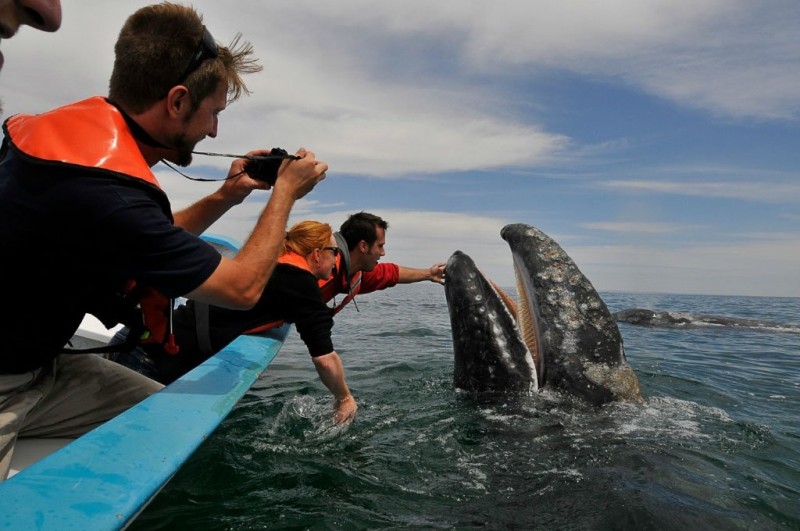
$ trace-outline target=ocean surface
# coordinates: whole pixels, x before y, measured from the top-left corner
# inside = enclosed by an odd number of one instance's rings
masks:
[[[608,293],[602,295],[611,310],[642,308],[741,318],[770,324],[764,327],[648,328],[620,323],[627,357],[641,384],[647,402],[590,408],[550,393],[503,402],[477,403],[452,389],[452,341],[444,290],[427,282],[357,297],[358,311],[351,303],[336,319],[334,343],[345,364],[348,382],[359,404],[357,421],[348,429],[333,428],[329,418],[332,399],[319,380],[302,342],[294,330],[274,362],[221,426],[130,527],[134,530],[367,529],[575,529],[579,530],[800,529],[800,298],[767,298]]]

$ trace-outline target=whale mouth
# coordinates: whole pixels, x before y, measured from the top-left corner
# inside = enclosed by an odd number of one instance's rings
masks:
[[[523,342],[531,353],[536,370],[538,387],[543,387],[545,380],[545,365],[544,361],[545,352],[542,346],[539,323],[538,307],[535,290],[530,282],[531,276],[514,256],[514,273],[516,281],[517,293],[520,303],[513,311]],[[504,294],[504,300],[509,297]]]
[[[535,288],[531,285],[531,276],[523,263],[514,256],[513,266],[516,283],[517,297],[519,301],[518,303],[493,281],[487,278],[486,280],[505,307],[516,323],[521,341],[527,348],[533,361],[537,377],[537,385],[540,389],[545,383],[545,352],[543,348],[540,333],[538,307]]]
[[[501,229],[501,236],[509,245],[512,254],[520,304],[518,320],[526,343],[532,352],[536,353],[537,372],[541,383],[560,388],[583,397],[591,403],[599,404],[618,399],[642,401],[641,392],[636,376],[625,358],[622,337],[615,321],[602,298],[589,280],[559,244],[538,228],[523,224],[509,224]]]
[[[529,281],[530,276],[526,274],[521,266],[514,260],[514,270],[519,304],[493,281],[487,278],[488,282],[513,318],[516,323],[521,341],[527,348],[531,356],[536,373],[537,388],[541,388],[545,381],[545,366],[544,362],[545,352],[541,347],[542,343],[540,339],[539,318],[537,307],[536,294]]]

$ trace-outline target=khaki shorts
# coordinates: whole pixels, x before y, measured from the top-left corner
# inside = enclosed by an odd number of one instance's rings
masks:
[[[25,374],[0,375],[0,482],[7,477],[17,437],[66,438],[77,438],[124,411],[161,389],[163,385],[123,366],[93,354],[62,354],[49,366]]]

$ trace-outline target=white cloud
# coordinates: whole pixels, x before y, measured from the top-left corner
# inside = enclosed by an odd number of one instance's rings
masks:
[[[442,2],[402,1],[400,5],[344,1],[329,4],[299,0],[289,7],[237,1],[235,17],[228,4],[201,0],[194,2],[217,37],[225,43],[239,30],[252,42],[267,71],[252,78],[253,96],[222,114],[220,140],[205,142],[202,148],[230,152],[258,145],[296,147],[302,143],[330,156],[328,161],[341,172],[383,176],[517,166],[529,167],[552,161],[567,145],[568,138],[541,125],[516,119],[514,109],[519,104],[536,105],[535,94],[528,101],[506,100],[508,92],[475,83],[474,76],[537,77],[551,67],[632,85],[668,99],[732,116],[795,117],[800,104],[800,36],[796,29],[800,7],[793,2],[746,3],[739,1],[710,0],[677,4],[669,0],[591,2],[584,0],[547,1]],[[112,44],[125,17],[144,2],[104,2],[96,0],[64,5],[64,24],[59,32],[46,36],[29,31],[4,44],[8,59],[2,76],[5,105],[16,112],[30,112],[105,91],[113,57]],[[303,25],[288,23],[302,13]],[[89,18],[104,20],[103,24],[85,24]]]
[[[640,291],[644,292],[800,296],[800,251],[800,235],[794,233],[742,234],[731,244],[691,244],[691,238],[679,245],[581,245],[584,237],[567,232],[550,234],[565,250],[599,291]],[[518,220],[465,213],[379,209],[368,209],[389,222],[385,261],[421,268],[445,261],[457,249],[471,256],[483,272],[501,286],[512,287],[515,283],[510,252],[507,244],[499,237],[502,226]],[[341,210],[323,213],[316,204],[304,209],[302,205],[293,213],[290,224],[305,219],[315,219],[329,223],[336,229],[354,210]],[[239,218],[239,229],[252,227],[252,219]],[[232,219],[228,219],[228,231],[233,228]]]
[[[598,289],[605,291],[643,291],[647,292],[758,295],[800,297],[800,279],[797,274],[800,269],[800,235],[790,234],[784,237],[759,240],[743,240],[734,244],[675,247],[637,246],[587,246],[567,249],[570,255]]]
[[[599,186],[621,190],[647,192],[652,193],[737,199],[750,201],[788,203],[800,201],[800,184],[793,183],[728,182],[696,182],[674,181],[638,180],[613,180],[599,183]]]
[[[592,75],[613,82],[623,82],[684,105],[706,109],[724,116],[793,119],[800,118],[800,59],[796,52],[800,45],[800,35],[796,30],[800,17],[800,5],[791,1],[769,1],[756,4],[740,0],[710,0],[694,2],[677,2],[665,0],[591,2],[583,0],[568,0],[557,2],[508,2],[479,3],[459,8],[451,18],[433,16],[434,23],[455,27],[464,35],[465,54],[474,65],[490,70],[515,64],[534,68],[538,65]],[[452,7],[448,2],[436,2],[442,11]]]
[[[260,146],[311,147],[336,171],[386,177],[493,168],[546,168],[556,176],[580,177],[607,190],[653,195],[652,202],[623,205],[617,220],[584,224],[583,228],[626,235],[643,233],[648,246],[573,246],[589,239],[567,220],[551,221],[558,239],[597,286],[606,289],[724,293],[797,294],[798,237],[791,231],[798,219],[793,207],[800,199],[796,175],[768,173],[758,161],[749,169],[702,167],[667,168],[662,161],[642,160],[637,178],[600,181],[596,161],[602,158],[604,173],[611,167],[610,155],[623,156],[629,169],[640,138],[599,127],[585,146],[570,138],[555,109],[546,109],[536,84],[548,75],[552,87],[560,74],[586,82],[618,84],[726,118],[797,120],[800,107],[800,5],[794,0],[702,0],[676,3],[672,0],[457,1],[453,0],[380,3],[359,1],[270,3],[197,0],[193,2],[219,41],[228,42],[238,30],[253,43],[265,66],[265,74],[251,77],[253,95],[222,113],[219,138],[204,142],[199,149],[234,153]],[[0,78],[0,90],[8,112],[35,112],[106,91],[116,35],[126,16],[150,0],[64,2],[64,25],[55,35],[25,30],[1,45],[7,59]],[[387,259],[421,268],[446,258],[457,248],[471,255],[489,276],[506,285],[512,282],[510,254],[498,231],[508,221],[499,215],[374,209],[391,222]],[[767,212],[786,226],[768,234],[744,234],[740,227],[729,230],[744,236],[735,245],[714,244],[721,236],[705,233],[704,247],[658,247],[656,237],[696,227],[658,221],[680,219],[675,202],[655,203],[659,195],[723,198],[781,206],[786,212]],[[211,229],[244,240],[268,195],[256,193]],[[181,208],[219,185],[188,182],[159,170],[159,175],[176,208]],[[292,220],[315,216],[338,226],[349,212],[313,198],[297,203]],[[210,158],[190,168],[193,175],[214,168],[224,174],[230,161]],[[462,190],[455,186],[442,200],[441,210],[462,208]],[[384,204],[375,186],[358,199],[364,206]],[[589,220],[614,218],[599,207]],[[752,230],[765,230],[766,221]]]
[[[671,223],[637,222],[632,221],[620,222],[598,222],[584,223],[580,224],[581,227],[596,230],[621,233],[648,234],[664,234],[687,231],[697,227],[692,225]]]

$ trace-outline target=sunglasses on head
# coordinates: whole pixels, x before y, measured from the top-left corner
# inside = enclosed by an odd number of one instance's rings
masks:
[[[207,59],[212,59],[218,57],[218,47],[213,37],[205,26],[203,26],[203,34],[197,48],[193,54],[184,72],[178,80],[178,83],[184,80],[202,64]]]

